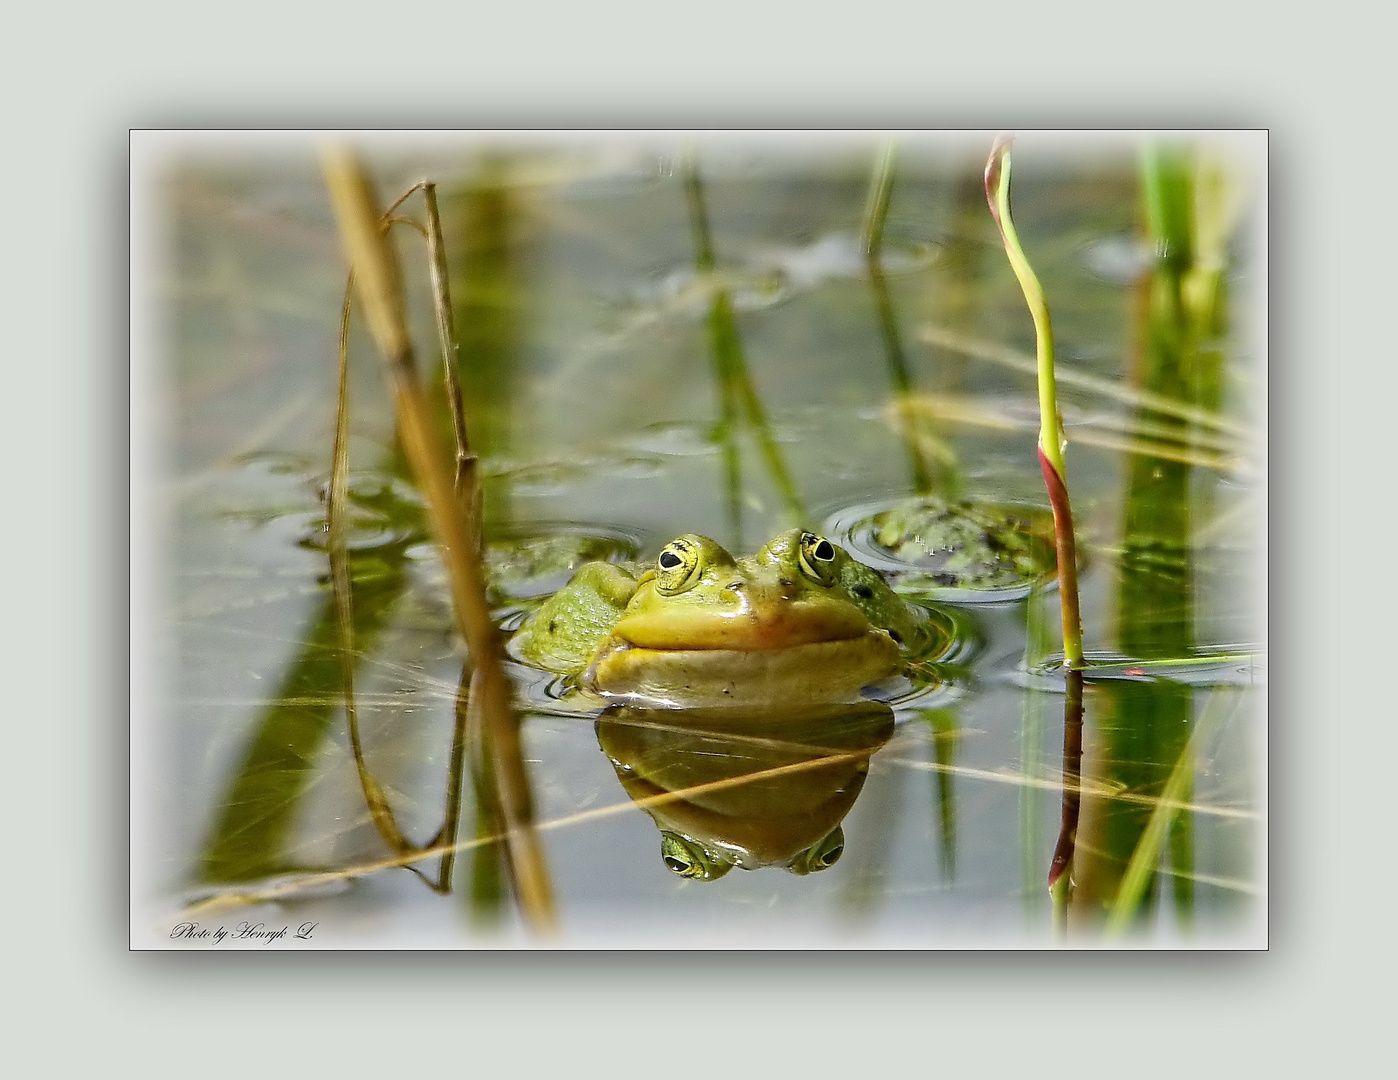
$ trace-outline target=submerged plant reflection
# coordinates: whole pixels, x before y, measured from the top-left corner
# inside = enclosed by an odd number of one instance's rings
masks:
[[[1154,675],[1153,661],[1187,661],[1196,655],[1194,590],[1196,549],[1194,469],[1189,462],[1131,453],[1118,569],[1117,636],[1121,655],[1142,662],[1136,677],[1102,681],[1097,687],[1090,758],[1095,779],[1156,800],[1133,802],[1089,800],[1087,840],[1080,868],[1078,904],[1090,919],[1109,911],[1108,927],[1117,933],[1142,924],[1157,899],[1158,861],[1167,853],[1175,917],[1181,929],[1193,923],[1195,861],[1192,804],[1195,760],[1206,725],[1196,719],[1196,691],[1188,683]],[[1218,404],[1219,336],[1226,324],[1222,282],[1224,232],[1219,189],[1205,170],[1206,161],[1181,146],[1150,146],[1142,155],[1141,174],[1146,232],[1156,257],[1139,286],[1136,380],[1146,396],[1180,402],[1189,409],[1214,409]],[[1184,415],[1157,413],[1144,403],[1137,409],[1136,422],[1169,430],[1177,442],[1188,444],[1197,429]],[[1220,691],[1213,691],[1206,716],[1212,711]]]
[[[750,429],[793,525],[809,525],[805,505],[770,428],[766,413],[749,372],[730,293],[725,287],[714,286],[709,312],[710,344],[720,401],[720,416],[716,436],[723,450],[728,513],[732,543],[743,547],[741,455],[738,439],[743,423]],[[686,158],[684,169],[685,192],[698,274],[715,282],[717,264],[698,164],[692,154]]]

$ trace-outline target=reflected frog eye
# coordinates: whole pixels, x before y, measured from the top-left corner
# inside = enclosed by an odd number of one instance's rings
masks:
[[[843,853],[845,841],[842,827],[838,826],[818,843],[800,854],[788,865],[788,869],[794,873],[803,875],[827,869],[838,861]]]
[[[732,868],[732,864],[717,859],[700,845],[672,832],[662,832],[662,859],[667,868],[681,877],[709,881],[722,877]]]
[[[842,827],[838,827],[818,846],[811,870],[823,870],[835,864],[841,858],[844,848],[844,836]]]
[[[658,557],[655,584],[657,591],[664,595],[675,595],[693,586],[699,579],[702,566],[701,551],[696,545],[684,537],[667,544]]]
[[[805,575],[824,586],[832,586],[836,580],[835,558],[837,549],[826,539],[805,531],[800,538],[798,559],[801,570]]]

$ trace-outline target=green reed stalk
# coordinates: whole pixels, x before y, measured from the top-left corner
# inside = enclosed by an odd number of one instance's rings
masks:
[[[992,215],[998,226],[1009,261],[1026,300],[1035,326],[1040,423],[1038,453],[1054,516],[1065,660],[1070,669],[1081,669],[1084,665],[1077,575],[1075,538],[1067,487],[1063,451],[1066,441],[1058,408],[1054,367],[1054,349],[1049,312],[1043,290],[1020,244],[1012,220],[1009,202],[1011,164],[1008,139],[1001,137],[994,142],[985,172],[985,188]]]
[[[890,139],[881,146],[868,193],[860,237],[860,247],[866,258],[877,259],[881,248],[884,228],[892,193],[895,153],[895,142]]]
[[[870,182],[859,240],[871,286],[888,369],[893,387],[893,402],[908,458],[913,489],[919,494],[928,494],[937,486],[947,495],[955,488],[955,454],[933,429],[931,419],[919,417],[914,407],[915,390],[902,345],[891,295],[882,269],[880,255],[893,184],[896,143],[889,139],[880,149]],[[937,460],[934,470],[923,453],[924,445],[932,451]]]
[[[744,414],[773,481],[794,523],[802,526],[810,524],[803,500],[774,438],[761,400],[750,376],[731,298],[727,289],[715,287],[709,314],[710,339],[722,405],[721,432],[725,437],[727,475],[730,487],[730,504],[736,514],[741,505],[738,487],[740,480],[736,442],[732,442],[739,409]],[[711,280],[718,270],[706,208],[702,180],[692,153],[684,163],[684,181],[695,253],[696,270]]]

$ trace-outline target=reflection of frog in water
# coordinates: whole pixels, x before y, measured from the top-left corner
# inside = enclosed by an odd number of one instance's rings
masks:
[[[855,699],[860,688],[898,673],[909,657],[928,657],[948,645],[948,633],[923,610],[899,598],[879,575],[825,539],[798,529],[780,534],[752,557],[737,560],[713,540],[690,533],[665,545],[654,567],[637,578],[619,565],[588,562],[524,624],[514,639],[515,653],[533,665],[561,674],[578,675],[583,690],[606,697],[674,707],[835,702]]]
[[[867,519],[872,543],[907,565],[909,585],[919,578],[934,586],[984,590],[1026,584],[1053,567],[1051,523],[1041,511],[964,501],[949,502],[933,497],[923,496],[900,503]]]
[[[661,830],[661,856],[666,867],[680,876],[708,881],[718,879],[736,866],[746,869],[777,865],[800,875],[826,870],[840,858],[845,843],[841,824],[862,789],[871,755],[888,740],[894,729],[893,711],[879,702],[783,711],[738,709],[646,710],[616,707],[603,714],[596,726],[598,738],[628,795],[652,817]]]

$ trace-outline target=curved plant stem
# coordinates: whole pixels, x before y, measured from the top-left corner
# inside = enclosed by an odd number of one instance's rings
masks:
[[[1040,423],[1038,453],[1054,516],[1065,658],[1068,668],[1079,669],[1084,665],[1077,579],[1075,542],[1063,452],[1065,441],[1057,404],[1052,331],[1048,308],[1041,286],[1020,245],[1011,217],[1009,202],[1010,174],[1009,140],[1002,136],[995,140],[985,171],[985,189],[992,214],[997,224],[1009,261],[1024,295],[1035,325]]]
[[[345,249],[353,270],[356,292],[379,351],[394,400],[400,439],[416,480],[425,494],[432,529],[442,549],[458,628],[474,664],[470,707],[480,710],[483,728],[494,736],[495,753],[505,757],[519,752],[518,724],[509,683],[502,666],[503,647],[487,601],[481,556],[457,493],[454,472],[441,457],[432,428],[427,401],[417,379],[412,345],[406,323],[402,286],[396,256],[383,231],[376,195],[362,164],[349,149],[333,145],[323,151],[323,169]],[[501,766],[502,802],[506,805],[507,845],[516,873],[515,880],[524,915],[537,930],[552,930],[556,923],[554,897],[533,830],[526,773],[520,760]]]
[[[348,346],[353,276],[352,271],[347,280],[339,327],[339,365],[337,405],[332,470],[327,499],[328,550],[338,635],[338,652],[341,669],[341,686],[351,747],[362,789],[373,821],[381,837],[393,851],[403,855],[414,847],[400,829],[384,791],[369,771],[363,754],[354,686],[354,645],[351,579],[347,550],[348,424]]]
[[[471,541],[479,551],[482,545],[481,522],[481,498],[477,456],[471,452],[464,416],[463,398],[458,375],[458,348],[448,282],[449,275],[434,182],[424,180],[422,184],[427,221],[426,237],[429,251],[429,266],[435,316],[443,362],[445,386],[452,419],[456,448],[455,487],[466,515]]]
[[[351,578],[346,542],[348,467],[348,345],[354,283],[352,270],[347,276],[342,305],[338,345],[339,365],[337,407],[332,470],[327,499],[328,548],[338,630],[338,649],[342,671],[342,691],[352,753],[371,817],[382,839],[398,854],[408,854],[416,848],[400,829],[385,792],[369,770],[362,747],[354,685],[354,627]],[[469,451],[460,389],[456,375],[455,336],[446,277],[446,259],[433,182],[423,180],[403,193],[380,218],[383,230],[402,224],[417,230],[428,243],[435,312],[444,365],[444,374],[457,448],[457,486],[473,542],[479,551],[479,489],[475,482],[475,457]],[[463,769],[465,706],[457,710],[444,824],[427,848],[454,841],[458,825]],[[393,213],[417,190],[424,191],[428,225]],[[438,879],[435,884],[414,866],[407,866],[440,892],[449,891],[455,851],[449,850],[441,856]],[[465,695],[468,683],[464,674],[460,693]]]
[[[347,547],[349,402],[348,397],[348,350],[353,281],[352,271],[346,284],[339,329],[339,375],[332,471],[327,500],[328,550],[338,633],[337,646],[341,668],[341,688],[352,754],[370,815],[380,836],[396,854],[405,855],[454,843],[459,822],[464,744],[465,711],[458,706],[453,741],[444,822],[435,837],[420,849],[404,834],[398,824],[387,795],[368,767],[363,749],[354,684],[355,652],[352,578]],[[423,878],[436,892],[449,892],[455,853],[449,846],[440,856],[437,882],[410,863],[405,867]]]

